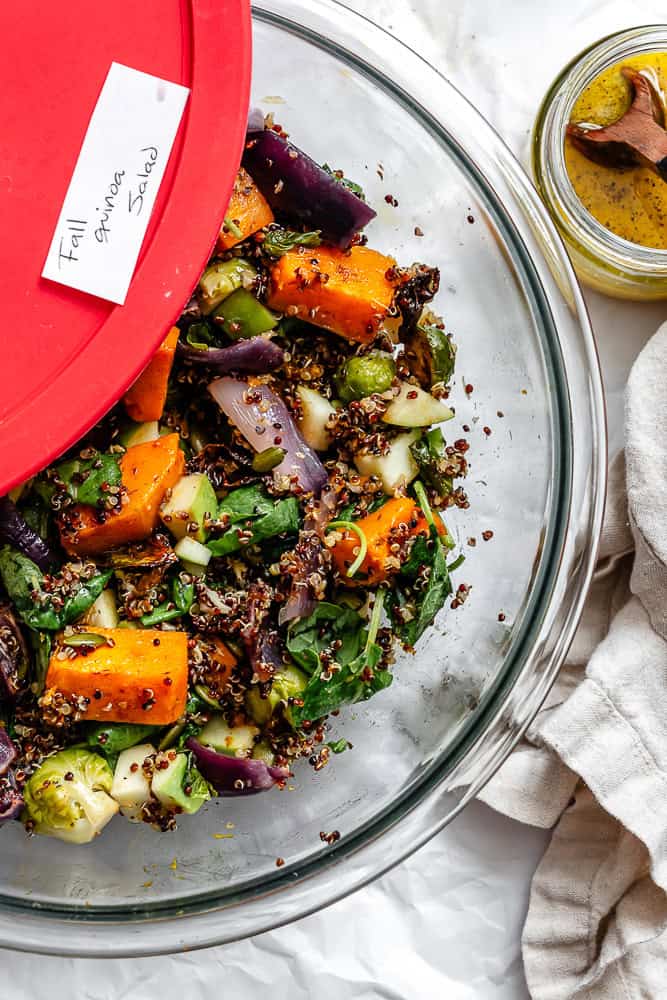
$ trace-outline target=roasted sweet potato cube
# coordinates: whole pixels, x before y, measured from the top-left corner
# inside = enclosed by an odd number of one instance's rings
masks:
[[[64,548],[72,555],[85,555],[98,553],[145,538],[157,527],[159,508],[166,491],[173,486],[183,473],[185,462],[177,434],[171,434],[129,448],[121,459],[122,482],[128,493],[127,501],[118,512],[108,514],[107,519],[100,524],[98,510],[86,505],[78,505],[67,513],[66,521],[61,526],[61,538]]]
[[[166,400],[168,383],[173,363],[176,346],[180,332],[178,327],[174,326],[160,346],[145,369],[124,396],[124,404],[127,412],[131,419],[138,422],[154,421],[161,418]]]
[[[235,234],[228,226],[224,225],[220,233],[217,246],[220,253],[230,249],[256,232],[274,221],[274,215],[268,203],[255,184],[251,177],[242,166],[237,175],[229,205],[225,216],[241,234]]]
[[[95,628],[94,635],[104,637],[108,642],[94,647],[68,647],[78,654],[71,658],[67,655],[68,648],[61,639],[50,659],[46,680],[47,696],[57,692],[76,705],[86,720],[164,725],[175,721],[184,713],[188,687],[188,648],[186,632],[143,629]]]
[[[268,300],[270,308],[293,315],[356,342],[367,343],[374,339],[382,325],[388,322],[395,292],[400,280],[393,277],[395,260],[367,247],[355,246],[348,251],[322,246],[315,249],[300,247],[283,254],[272,268]]]

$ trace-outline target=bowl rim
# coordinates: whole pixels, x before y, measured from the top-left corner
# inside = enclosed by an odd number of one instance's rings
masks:
[[[503,672],[481,714],[474,716],[475,734],[462,732],[448,758],[446,772],[435,762],[402,798],[355,833],[301,865],[287,866],[272,877],[252,880],[234,894],[196,893],[185,903],[171,900],[146,910],[119,904],[92,909],[75,902],[68,908],[23,901],[0,894],[0,945],[18,950],[63,955],[97,957],[153,955],[226,943],[269,930],[323,908],[377,878],[427,842],[460,812],[502,764],[531,721],[551,687],[573,637],[593,573],[602,525],[607,463],[604,399],[598,356],[583,297],[561,239],[526,174],[496,132],[442,74],[395,37],[337,0],[256,0],[252,17],[284,29],[336,54],[408,106],[458,154],[494,203],[523,260],[528,276],[533,275],[543,319],[554,340],[548,347],[560,357],[554,373],[563,383],[554,388],[564,404],[558,410],[565,447],[552,508],[560,522],[549,526],[560,537],[550,573],[535,582],[542,607],[518,645],[514,671]],[[453,121],[473,122],[479,138],[462,140],[451,133]],[[336,869],[335,890],[331,891],[331,868]]]

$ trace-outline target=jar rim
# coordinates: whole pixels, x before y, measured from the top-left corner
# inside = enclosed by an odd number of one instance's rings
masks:
[[[565,129],[576,101],[581,94],[600,73],[627,57],[667,48],[667,24],[654,24],[614,32],[584,49],[570,61],[552,83],[539,108],[534,128],[532,147],[532,167],[536,182],[556,223],[577,246],[579,253],[602,263],[607,267],[624,275],[646,279],[667,277],[667,249],[650,248],[623,238],[602,225],[585,207],[577,195],[566,168],[564,150]]]

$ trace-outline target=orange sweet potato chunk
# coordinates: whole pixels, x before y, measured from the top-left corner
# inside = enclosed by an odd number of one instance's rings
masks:
[[[346,252],[325,245],[314,249],[299,247],[284,254],[272,268],[268,300],[270,308],[293,315],[330,330],[352,341],[368,343],[374,339],[380,327],[387,319],[399,281],[391,275],[396,263],[393,259],[367,247],[355,246]]]
[[[110,645],[100,645],[87,653],[70,659],[62,656],[63,646],[57,646],[50,660],[46,678],[46,693],[60,693],[69,700],[76,699],[76,705],[84,705],[82,715],[85,720],[163,725],[175,722],[185,711],[188,681],[188,650],[186,633],[173,631],[94,628],[94,634],[106,637]],[[80,702],[80,698],[88,699],[88,704]]]
[[[235,235],[224,224],[218,239],[217,248],[220,253],[230,249],[257,231],[274,222],[274,215],[268,203],[255,184],[251,177],[242,166],[236,177],[232,194],[225,218],[230,219],[241,232],[240,236]]]
[[[421,510],[410,497],[397,497],[389,500],[375,512],[355,522],[366,538],[368,549],[362,564],[353,578],[348,577],[347,572],[359,552],[360,540],[355,532],[345,531],[342,537],[331,550],[334,563],[346,586],[365,585],[376,585],[386,580],[393,570],[388,569],[387,561],[392,554],[390,548],[392,543],[401,542],[410,537],[429,534],[428,524]]]
[[[179,444],[179,435],[171,434],[129,448],[121,459],[122,482],[128,492],[127,501],[117,513],[109,514],[105,522],[99,523],[96,508],[80,504],[67,513],[67,525],[61,527],[61,542],[68,553],[80,556],[99,553],[147,537],[157,527],[160,504],[167,490],[173,486],[184,472],[184,456]]]
[[[129,417],[136,422],[159,420],[162,415],[167,395],[168,380],[172,369],[175,351],[180,329],[174,325],[145,369],[124,396],[124,404]]]

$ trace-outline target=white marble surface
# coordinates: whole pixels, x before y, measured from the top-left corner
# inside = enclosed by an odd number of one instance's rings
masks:
[[[255,1000],[270,988],[271,1000],[375,1000],[522,1000],[527,996],[521,969],[519,941],[531,875],[547,840],[543,833],[520,826],[476,803],[424,849],[372,886],[321,913],[255,940],[187,955],[126,961],[63,960],[2,953],[2,1000],[110,1000],[202,1000],[214,997]],[[595,39],[623,27],[664,20],[664,4],[658,0],[517,0],[351,0],[348,4],[391,30],[437,66],[476,104],[520,157],[525,161],[529,129],[542,93],[566,60]],[[623,387],[632,360],[667,312],[667,305],[643,306],[622,304],[589,294],[588,301],[600,351],[607,390],[612,452],[621,445]]]

